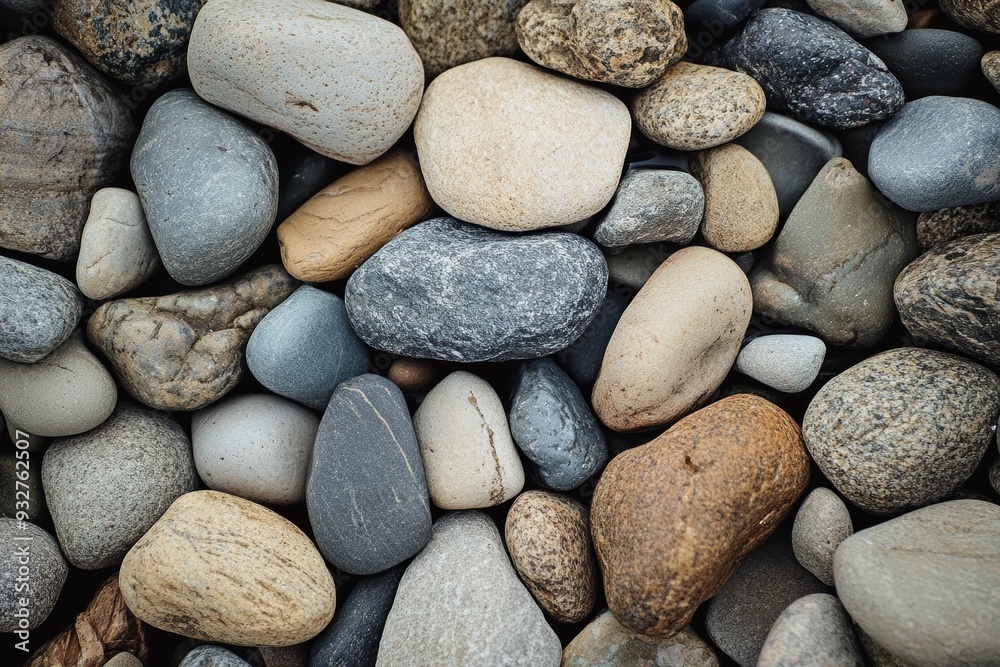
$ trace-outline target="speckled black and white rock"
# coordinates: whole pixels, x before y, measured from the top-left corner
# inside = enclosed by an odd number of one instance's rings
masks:
[[[848,500],[870,513],[886,513],[926,504],[944,498],[972,475],[987,449],[1000,407],[1000,378],[987,368],[958,356],[920,348],[896,348],[865,360],[832,379],[814,397],[803,418],[803,433],[808,450],[826,477]]]
[[[230,651],[219,646],[209,645],[202,645],[189,652],[177,667],[250,667],[249,663]]]
[[[835,554],[834,568],[838,595],[855,622],[879,644],[910,667],[936,667],[942,665],[1000,665],[1000,614],[995,613],[1000,580],[1000,506],[993,503],[969,499],[946,502],[920,509],[860,532],[844,541]]]
[[[835,493],[824,487],[818,487],[811,492],[802,503],[795,517],[792,532],[792,545],[794,554],[799,563],[824,583],[831,586],[834,584],[833,569],[833,560],[834,552],[841,542],[853,533],[853,523],[845,503]]]
[[[179,425],[167,416],[133,406],[121,407],[99,427],[81,435],[54,441],[46,451],[42,463],[42,480],[59,543],[69,562],[82,569],[98,569],[119,564],[126,553],[161,516],[174,500],[198,487],[189,440]]]
[[[965,90],[972,78],[979,70],[983,49],[976,39],[964,33],[948,30],[927,28],[905,30],[896,34],[886,35],[866,41],[866,46],[880,58],[902,85],[909,100],[930,95],[956,95]],[[901,5],[900,0],[894,0],[892,4]]]
[[[788,334],[777,334],[756,338],[745,346],[740,352],[735,365],[737,370],[779,391],[790,393],[802,392],[814,382],[822,366],[826,353],[826,347],[822,340],[812,336]]]
[[[947,208],[922,213],[918,216],[917,229],[917,239],[921,253],[941,244],[975,234],[1000,232],[1000,201],[990,203]]]
[[[884,125],[872,143],[869,164],[870,177],[882,193],[904,208],[914,211],[923,211],[970,204],[982,203],[1000,199],[1000,180],[994,176],[1000,159],[1000,109],[984,101],[954,97],[931,96],[909,103]]]
[[[662,242],[689,243],[697,232],[704,211],[705,197],[701,185],[688,173],[670,170],[641,169],[630,172],[623,177],[608,210],[599,221],[594,233],[594,239],[603,246],[614,248],[636,244]]]
[[[570,345],[580,335],[599,310],[607,287],[607,264],[596,246],[576,234],[557,232],[514,235],[480,228],[444,217],[419,224],[400,234],[361,266],[348,281],[345,296],[348,315],[357,334],[373,348],[413,357],[468,362],[533,358],[550,354]]]
[[[1000,15],[997,0],[940,0],[939,5],[941,10],[950,18],[959,24],[974,30],[995,33],[1000,33]]]
[[[828,665],[840,667],[864,667],[865,663],[861,649],[854,635],[852,621],[836,597],[828,594],[811,594],[798,599],[786,608],[774,623],[760,652],[756,667],[787,667],[791,665]]]
[[[83,301],[75,286],[69,281],[56,274],[20,261],[0,256],[0,314],[0,357],[21,363],[36,362],[54,350],[68,338],[78,324],[83,308]]]
[[[587,387],[596,381],[607,345],[628,303],[624,290],[610,288],[598,313],[581,335],[567,347],[557,353],[555,357],[569,376],[580,386]]]
[[[907,27],[907,9],[904,3],[900,0],[807,0],[809,7],[819,15],[837,24],[847,32],[857,38],[869,37],[889,33],[898,33]]]
[[[44,622],[55,606],[67,577],[69,568],[60,551],[59,545],[48,532],[29,522],[22,523],[12,518],[0,517],[0,632],[8,633],[36,628]],[[23,567],[28,569],[26,580],[24,574],[18,571]],[[19,591],[18,586],[25,583],[28,587]],[[22,609],[26,609],[27,616],[22,626],[22,619],[25,613]],[[21,605],[22,599],[26,600],[26,605]]]
[[[334,391],[317,433],[306,491],[309,519],[318,546],[325,558],[339,568],[354,574],[372,574],[386,570],[417,553],[431,538],[430,502],[419,449],[403,394],[396,385],[381,376],[365,374],[344,382]]]
[[[994,50],[984,54],[981,60],[980,65],[982,71],[985,76],[998,92],[1000,92],[1000,50]]]
[[[368,369],[368,349],[354,332],[349,322],[343,300],[336,296],[305,284],[265,316],[253,331],[246,348],[247,365],[254,377],[270,390],[317,410],[324,410],[336,386],[345,380],[363,373]]]
[[[1000,364],[1000,299],[996,287],[996,277],[1000,268],[1000,233],[968,236],[937,246],[908,265],[898,276],[894,288],[894,299],[904,325],[916,340],[930,342],[960,351],[993,364]]]
[[[520,450],[538,466],[539,477],[546,486],[556,490],[568,490],[576,488],[600,469],[607,460],[607,446],[600,426],[587,401],[572,380],[548,357],[526,363],[518,372],[513,393],[509,415],[511,433]]]
[[[688,626],[669,639],[655,639],[639,635],[621,625],[609,611],[605,610],[587,625],[566,647],[563,654],[562,667],[718,667],[719,661],[712,649]]]
[[[401,565],[395,568],[359,581],[343,604],[339,606],[333,622],[313,641],[309,665],[313,667],[326,667],[332,665],[339,667],[371,667],[375,665],[385,622],[392,607],[397,588],[405,568]]]
[[[758,11],[725,46],[723,54],[727,64],[754,77],[764,90],[769,107],[793,112],[805,121],[836,129],[846,129],[889,117],[904,105],[903,88],[880,60],[836,26],[809,15],[784,8],[773,8]]]
[[[155,243],[167,272],[181,284],[193,286],[208,284],[227,277],[259,247],[273,224],[277,208],[278,192],[277,163],[271,150],[263,140],[239,122],[205,102],[190,90],[175,90],[162,95],[149,110],[132,154],[131,170]]]

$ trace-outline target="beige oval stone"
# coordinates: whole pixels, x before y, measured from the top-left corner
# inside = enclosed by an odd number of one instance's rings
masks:
[[[372,163],[354,170],[317,193],[277,227],[277,234],[284,266],[293,277],[306,282],[326,282],[344,278],[395,236],[423,218],[433,205],[414,157],[403,151],[395,151]]]
[[[543,491],[531,490],[520,495],[510,507],[505,524],[505,537],[513,565],[518,574],[543,610],[559,622],[574,623],[584,620],[590,613],[595,602],[596,564],[591,550],[588,513],[583,506],[568,497]]]
[[[455,218],[499,230],[522,231],[576,223],[600,211],[610,200],[617,188],[630,137],[631,121],[626,106],[610,93],[508,58],[493,57],[462,65],[444,72],[428,86],[414,125],[414,136],[424,177],[433,200]]]
[[[288,646],[312,639],[330,622],[335,608],[335,590],[333,580],[318,549],[300,529],[286,519],[256,503],[217,491],[196,491],[180,496],[126,555],[118,577],[122,595],[129,609],[141,620],[163,630],[196,639],[245,646]]]
[[[751,129],[765,113],[766,101],[763,90],[753,78],[740,72],[682,61],[673,65],[655,82],[637,95],[632,104],[632,112],[637,125],[642,133],[652,140],[667,147],[682,150],[701,150],[725,144]]]
[[[620,432],[650,428],[671,422],[701,404],[717,389],[734,363],[751,316],[752,302],[749,281],[737,264],[721,253],[705,247],[689,246],[671,255],[652,275],[626,309],[608,344],[592,397],[594,410],[604,424]]]
[[[744,252],[760,248],[772,237],[777,228],[779,217],[779,207],[776,192],[767,169],[752,153],[734,142],[696,153],[690,160],[691,173],[700,181],[705,193],[705,210],[700,229],[705,240],[710,246],[723,252]]]

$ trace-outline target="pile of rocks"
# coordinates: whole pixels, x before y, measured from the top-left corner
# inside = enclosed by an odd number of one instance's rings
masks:
[[[0,0],[0,358],[0,629],[15,664],[236,666],[713,666],[860,665],[920,667],[1000,665],[1000,376],[1000,9],[994,0],[939,0],[936,6],[871,1],[655,0],[296,0]]]

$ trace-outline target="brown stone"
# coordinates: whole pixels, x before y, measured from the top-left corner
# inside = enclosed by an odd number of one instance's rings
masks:
[[[907,22],[906,29],[922,29],[939,27],[939,24],[943,23],[943,15],[941,11],[937,9],[925,9],[910,14]]]
[[[984,233],[1000,232],[1000,201],[982,204],[954,207],[925,212],[919,215],[917,225],[917,241],[922,252],[941,244],[969,235]]]
[[[268,265],[223,283],[166,296],[125,299],[105,303],[92,316],[88,325],[88,339],[108,357],[117,376],[134,397],[151,407],[167,410],[197,410],[222,397],[238,383],[242,373],[243,349],[254,328],[267,313],[291,294],[298,285],[280,266]]]
[[[985,53],[981,60],[981,68],[984,74],[997,91],[1000,92],[1000,50],[996,50]]]
[[[505,524],[505,537],[513,566],[542,609],[560,623],[574,623],[584,620],[590,613],[595,602],[596,567],[590,543],[589,519],[586,509],[577,502],[567,497],[543,491],[532,490],[522,493],[510,507]]]
[[[671,65],[681,59],[687,50],[683,16],[679,7],[669,0],[531,0],[519,13],[517,23],[517,38],[524,52],[538,64],[577,78],[631,88],[641,88],[649,85]]]
[[[308,282],[325,282],[344,278],[395,236],[422,219],[430,210],[433,204],[414,156],[406,151],[395,151],[365,166],[356,169],[319,192],[278,226],[277,235],[285,268],[295,278]]]
[[[941,10],[957,23],[968,28],[985,32],[1000,33],[1000,0],[940,0],[938,4]]]
[[[798,425],[790,416],[768,401],[742,393],[719,401],[685,418],[650,443],[625,451],[610,462],[596,488],[591,511],[592,535],[604,578],[608,605],[619,622],[637,633],[655,637],[668,637],[684,629],[701,603],[717,593],[745,556],[755,549],[769,536],[805,488],[809,477],[809,464]]]
[[[440,374],[437,367],[430,361],[401,357],[392,362],[388,372],[388,379],[395,383],[401,390],[407,393],[417,393],[429,391],[436,383]]]
[[[304,533],[287,519],[251,501],[217,491],[196,491],[180,496],[126,555],[119,576],[122,594],[131,611],[146,623],[167,631],[200,640],[246,646],[289,646],[311,639],[331,621],[335,606],[335,585],[320,552]]]

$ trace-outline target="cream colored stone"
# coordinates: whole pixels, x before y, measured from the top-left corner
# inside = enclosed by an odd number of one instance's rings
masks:
[[[345,278],[380,248],[402,231],[419,221],[428,213],[433,204],[413,155],[403,151],[396,151],[368,165],[358,168],[325,188],[311,198],[278,226],[277,235],[285,268],[295,278],[308,282],[325,282]]]
[[[682,416],[705,401],[722,382],[736,358],[751,315],[752,303],[749,281],[737,264],[721,253],[705,247],[689,246],[671,255],[648,280],[625,311],[609,342],[592,396],[595,412],[604,424],[618,431],[630,431],[664,425]]]
[[[500,230],[521,231],[573,224],[600,211],[616,192],[632,126],[626,106],[610,93],[508,58],[493,57],[473,62],[446,71],[429,85],[413,128],[423,176],[435,202],[457,219]]]
[[[352,164],[367,164],[387,151],[408,128],[419,106],[425,74],[419,57],[400,27],[364,12],[323,0],[213,0],[200,10],[192,32],[188,53],[188,67],[193,87],[200,96],[216,105],[285,132],[319,153]]]
[[[311,639],[329,623],[336,607],[334,582],[319,551],[300,529],[276,513],[250,501],[215,491],[195,491],[180,497],[126,555],[118,578],[123,598],[130,610],[141,620],[163,630],[201,640],[245,646],[288,646]]]
[[[516,496],[524,485],[524,472],[511,435],[503,406],[497,394],[487,382],[468,372],[458,371],[449,375],[429,392],[414,416],[413,423],[422,456],[430,498],[436,506],[451,510],[481,508],[499,505]]]

